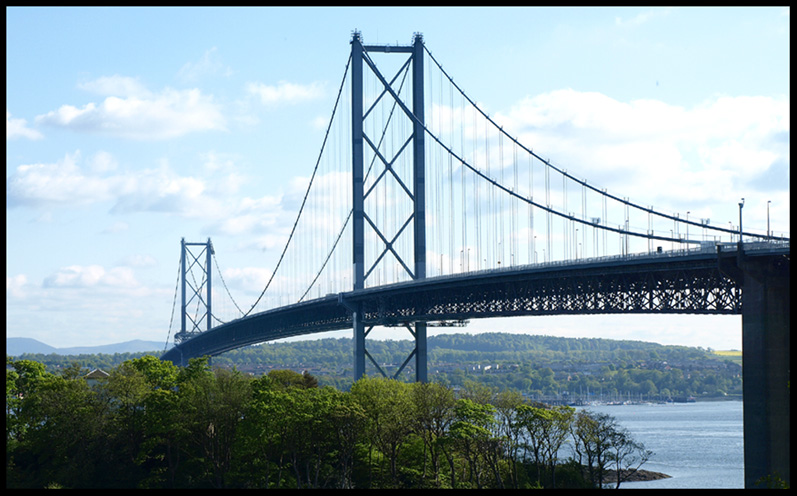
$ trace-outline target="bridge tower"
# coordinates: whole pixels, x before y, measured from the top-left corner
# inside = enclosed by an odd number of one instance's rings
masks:
[[[211,330],[211,257],[214,252],[210,238],[204,243],[187,243],[183,237],[181,243],[181,330],[175,334],[175,343],[178,344],[205,330]],[[192,315],[190,306],[196,305],[195,310]],[[198,281],[195,271],[200,272]],[[195,252],[191,247],[198,247]]]
[[[383,255],[392,254],[411,279],[417,280],[426,278],[425,178],[424,111],[424,83],[423,40],[421,34],[415,33],[412,46],[363,46],[360,32],[354,31],[351,46],[352,81],[351,85],[352,109],[353,257],[353,287],[355,291],[364,289],[366,280]],[[386,158],[379,153],[378,146],[379,139],[370,137],[366,134],[364,124],[366,116],[371,109],[364,110],[363,85],[363,73],[364,67],[372,71],[384,87],[385,93],[391,97],[412,123],[412,148],[404,147],[396,154],[411,153],[413,166],[411,188],[404,184],[392,167],[395,158]],[[413,206],[411,214],[404,226],[411,221],[414,228],[410,231],[402,228],[392,238],[380,230],[375,217],[370,217],[366,211],[366,199],[373,188],[366,192],[364,188],[364,154],[366,145],[370,147],[388,174],[401,184]],[[409,61],[412,65],[412,98],[411,107],[404,103],[370,58],[369,53],[409,54]],[[365,345],[365,337],[371,329],[366,330],[365,316],[361,306],[352,308],[354,343],[354,381],[365,375],[365,359],[368,354]],[[416,368],[416,380],[422,382],[427,381],[427,349],[426,322],[414,322],[415,325],[405,324],[414,337],[415,347],[405,363],[405,366],[414,355]],[[384,245],[384,250],[372,267],[366,267],[365,248],[365,227],[371,228]],[[393,246],[398,237],[413,234],[413,262],[408,264]],[[389,176],[385,173],[380,179]]]

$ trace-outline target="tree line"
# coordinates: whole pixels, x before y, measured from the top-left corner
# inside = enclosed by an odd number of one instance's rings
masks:
[[[716,356],[706,349],[682,346],[668,346],[638,341],[591,338],[569,338],[501,333],[431,335],[428,340],[429,378],[452,387],[463,387],[466,381],[475,381],[497,389],[516,389],[528,397],[541,400],[554,398],[609,399],[615,397],[660,400],[682,397],[742,397],[742,369],[740,365]],[[298,372],[309,371],[323,384],[346,390],[352,383],[352,340],[327,338],[309,341],[270,343],[233,350],[211,359],[214,365],[261,375],[273,369],[290,369]],[[74,356],[44,355],[23,355],[18,358],[40,361],[53,369],[67,367],[76,361],[84,367],[109,369],[125,361],[145,355],[124,353]],[[369,354],[387,370],[402,363],[412,349],[412,341],[370,340],[367,344]],[[412,376],[411,367],[405,370]]]
[[[410,383],[368,376],[355,382],[348,392],[320,385],[314,375],[276,369],[257,377],[230,368],[211,367],[207,358],[192,359],[187,367],[178,368],[151,355],[124,361],[99,380],[86,380],[86,370],[77,363],[51,374],[41,362],[7,357],[7,458],[6,487],[13,488],[458,488],[601,487],[611,480],[616,487],[647,460],[651,454],[609,416],[564,406],[554,406],[528,401],[518,391],[493,389],[473,381],[458,390],[436,382]]]

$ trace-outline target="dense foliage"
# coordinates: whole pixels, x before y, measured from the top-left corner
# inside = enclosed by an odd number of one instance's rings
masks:
[[[695,396],[709,397],[742,396],[742,369],[740,364],[700,348],[661,345],[647,342],[600,339],[581,339],[501,333],[447,334],[428,337],[429,378],[454,388],[463,387],[466,381],[474,381],[500,389],[513,388],[531,399],[549,402],[572,402],[578,400],[666,400]],[[321,339],[319,340],[263,344],[231,351],[212,359],[214,365],[260,375],[274,369],[286,369],[311,373],[323,384],[347,391],[352,381],[352,339]],[[39,361],[54,370],[76,362],[84,367],[107,369],[144,354],[126,354],[62,356],[54,355],[24,355],[18,358]],[[391,376],[413,349],[409,340],[386,341],[368,340],[368,352]],[[408,381],[415,376],[411,364],[402,372]],[[378,372],[369,363],[368,373],[375,376]]]
[[[492,389],[471,381],[459,392],[438,383],[406,383],[388,379],[364,377],[346,391],[319,386],[313,375],[278,369],[256,377],[234,369],[210,368],[207,358],[193,360],[183,369],[150,355],[121,362],[102,379],[86,378],[88,370],[76,364],[51,374],[41,362],[7,358],[6,401],[7,458],[6,487],[16,488],[440,488],[598,487],[615,473],[616,485],[647,460],[650,454],[609,417],[566,406],[550,406],[525,400],[517,391]],[[572,454],[562,461],[563,452]]]

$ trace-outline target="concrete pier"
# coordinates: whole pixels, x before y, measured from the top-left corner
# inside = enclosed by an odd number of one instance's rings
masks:
[[[768,477],[776,477],[790,485],[790,318],[789,256],[779,257],[768,257],[758,260],[745,257],[739,264],[743,274],[742,312],[743,372],[745,488],[766,487]]]

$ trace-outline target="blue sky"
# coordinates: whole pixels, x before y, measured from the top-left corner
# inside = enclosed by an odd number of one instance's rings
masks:
[[[770,8],[7,8],[7,173],[7,337],[31,337],[57,347],[104,344],[137,339],[165,341],[169,326],[181,236],[192,242],[212,238],[227,283],[235,290],[256,296],[275,260],[277,236],[294,220],[295,198],[311,173],[349,53],[352,30],[360,30],[367,44],[410,44],[414,32],[422,32],[427,48],[461,87],[525,143],[581,177],[645,204],[736,224],[738,198],[746,197],[744,227],[764,231],[769,200],[772,231],[789,233],[790,103],[790,10]],[[740,317],[578,317],[510,319],[472,323],[469,329],[644,340],[724,349],[741,347]],[[614,170],[604,163],[608,154],[623,158]]]

